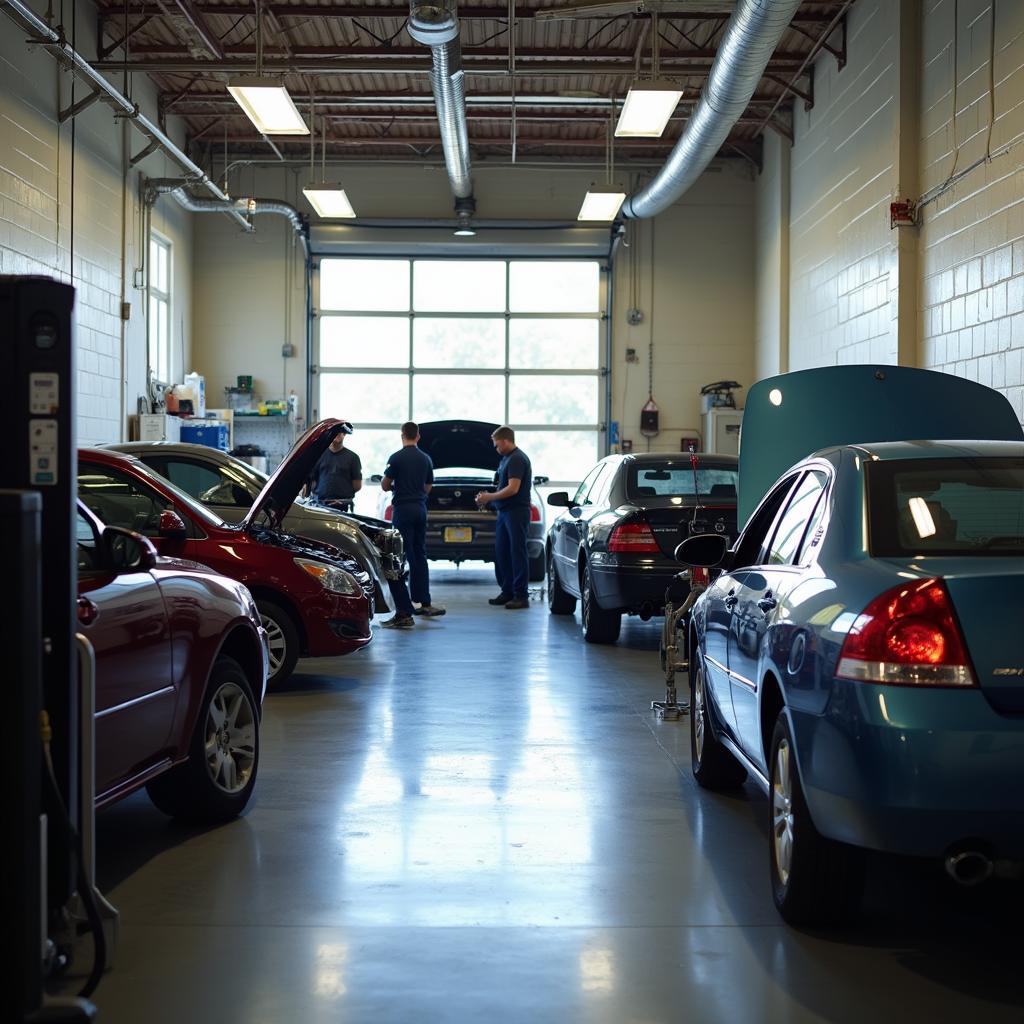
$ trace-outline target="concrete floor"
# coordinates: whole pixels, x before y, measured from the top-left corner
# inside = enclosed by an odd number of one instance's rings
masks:
[[[1021,950],[1022,887],[1003,884],[980,893],[953,890],[925,864],[875,862],[864,921],[842,933],[811,934],[782,926],[767,891],[766,802],[752,786],[729,798],[699,791],[690,776],[688,722],[658,723],[647,703],[664,692],[657,665],[658,624],[628,620],[616,647],[584,645],[575,619],[551,617],[542,602],[518,613],[485,605],[496,589],[488,569],[434,571],[435,597],[450,613],[407,634],[379,631],[370,649],[348,658],[305,663],[289,686],[267,698],[256,799],[242,820],[208,832],[185,829],[163,818],[141,793],[101,815],[97,840],[102,886],[123,916],[117,962],[95,995],[102,1022],[265,1024],[331,1022],[508,1022],[1011,1021],[1024,1020]]]

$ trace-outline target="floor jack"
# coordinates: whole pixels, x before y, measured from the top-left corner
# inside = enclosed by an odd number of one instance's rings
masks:
[[[651,708],[660,720],[675,721],[689,712],[689,702],[678,703],[675,676],[677,671],[687,672],[689,668],[685,631],[679,630],[680,624],[685,622],[695,602],[706,587],[693,583],[683,603],[676,608],[670,600],[666,601],[662,636],[660,643],[661,664],[666,680],[666,695],[664,700],[651,702]]]

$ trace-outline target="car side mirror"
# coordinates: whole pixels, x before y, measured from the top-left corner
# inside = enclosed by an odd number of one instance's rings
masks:
[[[187,529],[185,523],[177,513],[170,509],[165,509],[160,514],[158,530],[159,537],[181,541],[187,537]]]
[[[693,566],[704,567],[718,567],[725,561],[728,548],[728,540],[720,534],[700,534],[687,538],[676,547],[674,554],[676,561]]]
[[[253,501],[253,497],[243,486],[236,484],[231,484],[231,491],[233,503],[237,506],[246,508],[251,507]]]
[[[145,537],[132,531],[117,526],[108,526],[103,529],[102,542],[107,565],[114,572],[136,571],[141,572],[149,571],[154,568],[157,558],[157,551],[151,542]]]
[[[542,486],[548,484],[550,479],[548,476],[538,475],[533,477],[533,481],[534,485]]]
[[[572,508],[573,504],[566,490],[549,494],[546,500],[549,506],[567,508]]]
[[[380,484],[382,480],[382,474],[373,474],[369,479],[371,483],[376,484]]]

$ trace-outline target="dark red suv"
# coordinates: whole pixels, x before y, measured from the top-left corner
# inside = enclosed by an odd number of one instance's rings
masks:
[[[266,637],[251,595],[244,586],[195,563],[159,557],[151,542],[137,533],[100,523],[80,502],[77,515],[78,627],[93,649],[96,667],[95,708],[96,804],[102,807],[146,785],[156,805],[169,814],[207,821],[230,819],[244,809],[255,783],[259,753],[259,722],[268,664]]]
[[[323,451],[343,425],[339,420],[326,420],[306,432],[270,479],[241,523],[230,525],[134,457],[103,449],[82,449],[79,453],[79,497],[102,522],[137,531],[151,539],[161,555],[191,559],[246,585],[254,597],[268,636],[270,656],[269,687],[289,677],[299,656],[319,657],[348,654],[370,643],[373,586],[365,571],[330,545],[283,532],[281,523]]]

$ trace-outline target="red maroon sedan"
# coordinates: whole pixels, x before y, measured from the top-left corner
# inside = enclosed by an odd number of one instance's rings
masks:
[[[92,645],[96,662],[96,805],[104,806],[146,785],[157,807],[169,814],[212,822],[234,817],[244,809],[255,783],[259,753],[259,720],[268,666],[266,640],[253,599],[244,586],[193,562],[159,557],[150,541],[136,533],[101,523],[79,502],[77,521],[78,592],[78,627]]]
[[[249,587],[268,635],[270,654],[269,687],[289,677],[299,656],[319,657],[349,654],[371,642],[372,585],[366,572],[331,545],[285,533],[280,525],[323,451],[343,425],[339,420],[326,420],[306,432],[269,480],[240,524],[230,524],[133,457],[104,449],[82,449],[79,453],[79,497],[102,522],[136,531],[150,538],[160,554],[197,561]]]

